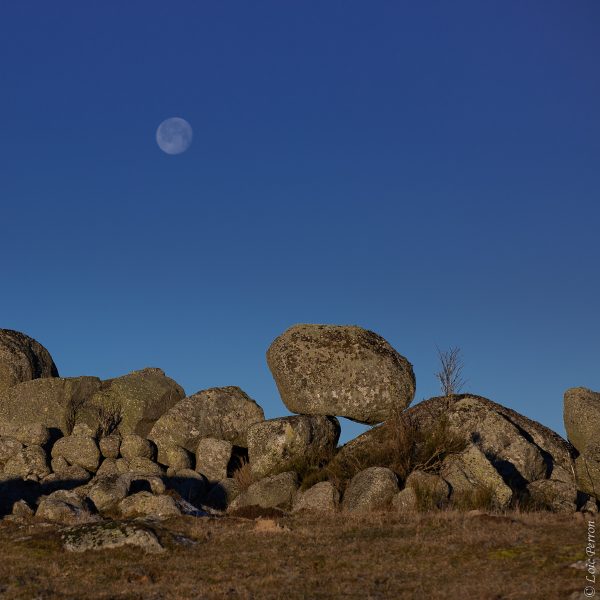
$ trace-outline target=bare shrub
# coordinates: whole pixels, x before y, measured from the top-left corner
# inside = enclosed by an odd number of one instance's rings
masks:
[[[118,429],[123,417],[121,407],[114,404],[107,406],[98,406],[96,410],[96,414],[98,425],[98,429],[100,437],[105,437],[113,433]]]
[[[441,365],[440,371],[435,374],[440,382],[442,392],[445,396],[449,396],[460,393],[466,382],[462,377],[464,364],[460,354],[460,348],[456,347],[451,348],[446,351],[441,351],[438,347],[438,354]]]
[[[86,398],[74,396],[69,399],[65,408],[65,428],[67,435],[71,434],[77,421],[80,412],[86,403]]]
[[[477,510],[492,511],[498,508],[493,489],[492,487],[480,484],[471,492],[455,492],[452,496],[450,506],[455,509],[462,511]]]

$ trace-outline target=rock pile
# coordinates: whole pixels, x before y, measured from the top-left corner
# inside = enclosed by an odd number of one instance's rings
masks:
[[[408,408],[415,394],[415,379],[411,364],[378,335],[354,326],[296,325],[276,339],[267,352],[267,360],[286,407],[297,415],[266,420],[262,408],[239,387],[211,388],[186,397],[182,388],[159,369],[144,369],[105,382],[95,377],[60,378],[49,352],[35,340],[17,332],[0,329],[0,515],[10,519],[34,518],[79,527],[133,517],[169,518],[174,516],[234,513],[255,508],[285,511],[357,511],[390,510],[405,512],[447,507],[502,509],[529,506],[556,511],[596,510],[600,487],[600,394],[578,387],[565,393],[565,424],[571,444],[540,424],[482,397],[468,394],[434,398]],[[338,415],[377,426],[338,449],[340,431]]]

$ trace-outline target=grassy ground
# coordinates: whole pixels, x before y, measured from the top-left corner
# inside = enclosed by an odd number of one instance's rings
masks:
[[[326,517],[304,516],[254,520],[237,518],[178,518],[155,528],[168,551],[159,555],[146,555],[134,548],[76,554],[62,551],[59,528],[35,524],[25,525],[3,522],[0,526],[0,598],[120,599],[277,598],[288,600],[298,598],[446,598],[451,599],[566,598],[585,587],[585,572],[568,566],[584,557],[588,521],[580,516],[536,513],[498,515],[458,513],[449,511],[406,517],[388,513],[359,516],[338,514]],[[182,534],[195,542],[191,545],[175,544],[173,533]]]

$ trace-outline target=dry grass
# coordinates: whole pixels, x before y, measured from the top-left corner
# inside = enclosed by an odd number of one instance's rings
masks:
[[[442,511],[409,517],[388,513],[358,515],[338,514],[326,516],[299,515],[273,519],[266,527],[253,520],[230,518],[178,518],[159,527],[157,532],[168,551],[160,555],[144,555],[136,547],[74,555],[61,550],[60,534],[56,527],[0,525],[0,596],[4,599],[145,599],[231,599],[369,598],[394,599],[427,598],[520,599],[543,598],[547,600],[566,598],[585,587],[585,572],[568,566],[584,558],[587,524],[571,515],[509,513],[502,515]],[[192,540],[192,544],[181,545],[172,534],[181,534]]]
[[[235,480],[241,491],[246,491],[256,480],[252,472],[249,461],[246,457],[241,457],[239,460],[239,465],[232,475]]]
[[[398,412],[381,427],[380,435],[365,447],[350,453],[340,455],[326,467],[328,478],[342,490],[353,476],[363,469],[374,466],[388,467],[398,475],[401,481],[405,480],[411,472],[417,469],[432,473],[438,473],[445,457],[461,452],[466,448],[467,442],[463,436],[451,429],[446,418],[442,417],[428,427],[419,427],[404,413]]]

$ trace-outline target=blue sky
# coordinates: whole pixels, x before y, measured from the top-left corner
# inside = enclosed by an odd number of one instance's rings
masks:
[[[286,415],[263,355],[272,340],[290,325],[300,322],[358,324],[381,334],[415,365],[418,400],[438,394],[436,347],[461,346],[469,390],[509,406],[562,432],[562,393],[576,384],[600,390],[600,68],[600,5],[597,1],[311,2],[32,2],[3,3],[0,10],[0,247],[1,263],[0,326],[25,331],[49,347],[63,376],[87,374],[109,377],[147,366],[160,366],[190,393],[212,386],[239,385],[260,403],[269,417]],[[153,138],[160,121],[172,116],[184,117],[195,129],[192,148],[177,157],[162,153]],[[344,440],[361,429],[345,423]]]

